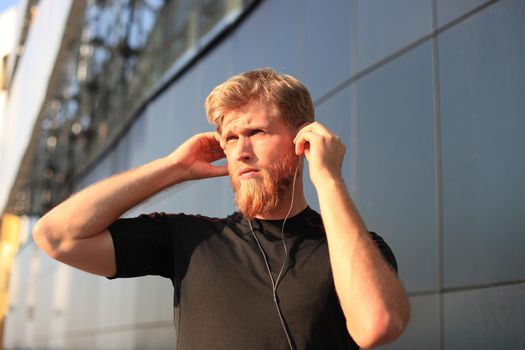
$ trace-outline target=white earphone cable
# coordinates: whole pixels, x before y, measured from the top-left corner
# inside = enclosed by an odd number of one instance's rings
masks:
[[[281,229],[281,238],[285,254],[285,259],[282,265],[276,280],[272,277],[271,269],[266,255],[255,233],[250,219],[248,222],[251,232],[255,240],[262,255],[271,281],[272,287],[272,292],[274,301],[278,314],[281,323],[287,339],[290,350],[295,350],[291,337],[287,328],[279,305],[279,301],[277,293],[277,288],[279,283],[282,279],[283,275],[288,259],[288,252],[286,244],[284,237],[284,230],[285,224],[292,210],[294,201],[295,191],[295,187],[296,179],[298,171],[300,164],[298,164],[296,168],[292,185],[292,194],[291,203],[288,211],[283,222]]]

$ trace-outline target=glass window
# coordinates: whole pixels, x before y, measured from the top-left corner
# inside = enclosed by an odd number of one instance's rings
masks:
[[[78,178],[111,144],[125,130],[162,85],[181,70],[223,30],[237,19],[255,0],[134,0],[100,1],[91,0],[84,2],[74,2],[68,26],[68,30],[60,57],[65,57],[64,62],[57,62],[59,68],[51,80],[58,82],[51,86],[38,123],[37,140],[33,140],[24,168],[33,170],[20,172],[9,201],[7,210],[20,214],[41,215],[72,191]]]

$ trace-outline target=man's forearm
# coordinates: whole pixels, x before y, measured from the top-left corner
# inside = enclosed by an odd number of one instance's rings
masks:
[[[317,187],[321,213],[326,231],[335,286],[346,318],[349,331],[359,345],[366,348],[390,341],[398,337],[408,321],[410,311],[408,301],[404,291],[396,275],[383,258],[368,233],[366,227],[349,195],[343,179],[329,181],[323,181]]]
[[[177,174],[178,170],[167,158],[161,158],[134,169],[118,174],[94,184],[72,196],[60,204],[40,219],[37,225],[46,233],[49,242],[71,239],[83,239],[100,233],[125,212],[156,193],[178,182]]]

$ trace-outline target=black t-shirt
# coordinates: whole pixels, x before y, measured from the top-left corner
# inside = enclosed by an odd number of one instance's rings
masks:
[[[254,239],[247,220],[239,212],[222,219],[192,215],[155,213],[134,218],[119,219],[109,227],[114,243],[117,267],[117,277],[131,277],[147,275],[158,275],[171,279],[174,286],[175,323],[177,330],[177,350],[216,349],[288,349],[288,344],[273,301],[271,281],[261,252]],[[284,318],[297,349],[359,349],[347,332],[345,319],[335,291],[329,259],[326,237],[320,215],[309,207],[285,222],[284,234],[289,256],[277,293]],[[252,225],[266,255],[275,280],[285,259],[281,236],[282,220],[264,220],[254,219]],[[397,272],[397,267],[394,255],[386,243],[375,232],[370,234],[385,258]]]

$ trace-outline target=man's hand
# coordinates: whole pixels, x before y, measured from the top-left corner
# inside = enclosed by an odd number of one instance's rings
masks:
[[[316,121],[303,127],[297,134],[294,140],[295,146],[295,151],[297,155],[305,155],[309,163],[310,178],[315,187],[327,180],[334,180],[338,181],[342,179],[341,169],[346,148],[338,136],[321,124]]]
[[[181,170],[180,176],[177,182],[207,178],[228,175],[227,165],[214,165],[211,163],[226,157],[217,138],[217,132],[206,132],[204,133],[196,134],[181,145],[172,153],[167,158],[170,160]]]

